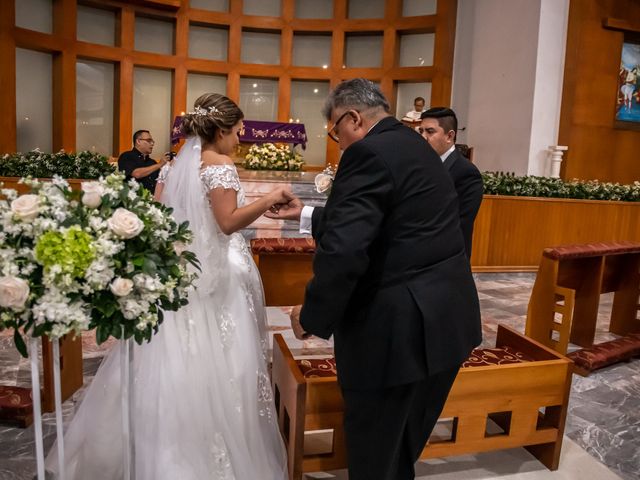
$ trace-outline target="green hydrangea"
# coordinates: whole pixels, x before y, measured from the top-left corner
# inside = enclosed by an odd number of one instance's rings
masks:
[[[61,270],[60,274],[68,274],[75,278],[82,277],[89,266],[95,257],[95,253],[92,243],[92,236],[75,226],[68,229],[64,234],[54,231],[47,232],[38,239],[35,249],[35,258],[47,270],[51,270],[55,265],[59,266]]]

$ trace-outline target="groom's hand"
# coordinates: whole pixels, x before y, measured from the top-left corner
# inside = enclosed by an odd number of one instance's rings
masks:
[[[300,314],[302,305],[294,306],[290,314],[291,325],[294,333],[295,337],[300,340],[304,340],[310,336],[310,334],[306,332],[303,328],[300,323]]]
[[[281,220],[294,220],[299,221],[304,203],[296,196],[290,192],[286,192],[288,203],[277,204],[271,207],[264,215],[269,218]]]

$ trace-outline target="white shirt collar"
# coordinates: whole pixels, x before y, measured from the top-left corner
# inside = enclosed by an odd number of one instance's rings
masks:
[[[453,144],[447,151],[440,156],[441,159],[443,163],[444,163],[449,156],[454,150],[455,148],[455,144]]]

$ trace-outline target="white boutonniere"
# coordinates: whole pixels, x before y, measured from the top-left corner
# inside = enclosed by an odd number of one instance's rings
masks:
[[[335,175],[336,169],[332,165],[328,165],[321,173],[317,174],[314,180],[315,188],[318,193],[323,193],[329,196]]]

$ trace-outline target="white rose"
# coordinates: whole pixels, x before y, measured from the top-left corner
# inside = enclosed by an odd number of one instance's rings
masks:
[[[38,215],[40,203],[38,196],[33,194],[26,194],[18,197],[11,202],[11,209],[14,214],[24,221],[30,221],[36,218]]]
[[[129,239],[138,235],[144,228],[144,224],[137,215],[123,208],[118,208],[107,221],[109,229],[118,236],[125,239]]]
[[[315,176],[315,185],[317,193],[325,193],[331,188],[333,180],[331,176],[321,173]]]
[[[119,297],[123,297],[127,295],[132,291],[134,283],[131,279],[116,277],[110,285],[110,289],[113,294]]]
[[[22,310],[28,298],[30,291],[28,283],[24,280],[20,278],[9,276],[0,277],[0,307],[9,308],[18,311]]]
[[[180,241],[177,241],[173,243],[173,247],[176,254],[179,256],[185,251],[187,247],[185,243]]]
[[[97,208],[101,203],[104,192],[103,186],[98,182],[83,182],[81,187],[83,192],[82,201],[83,204],[91,208]]]

